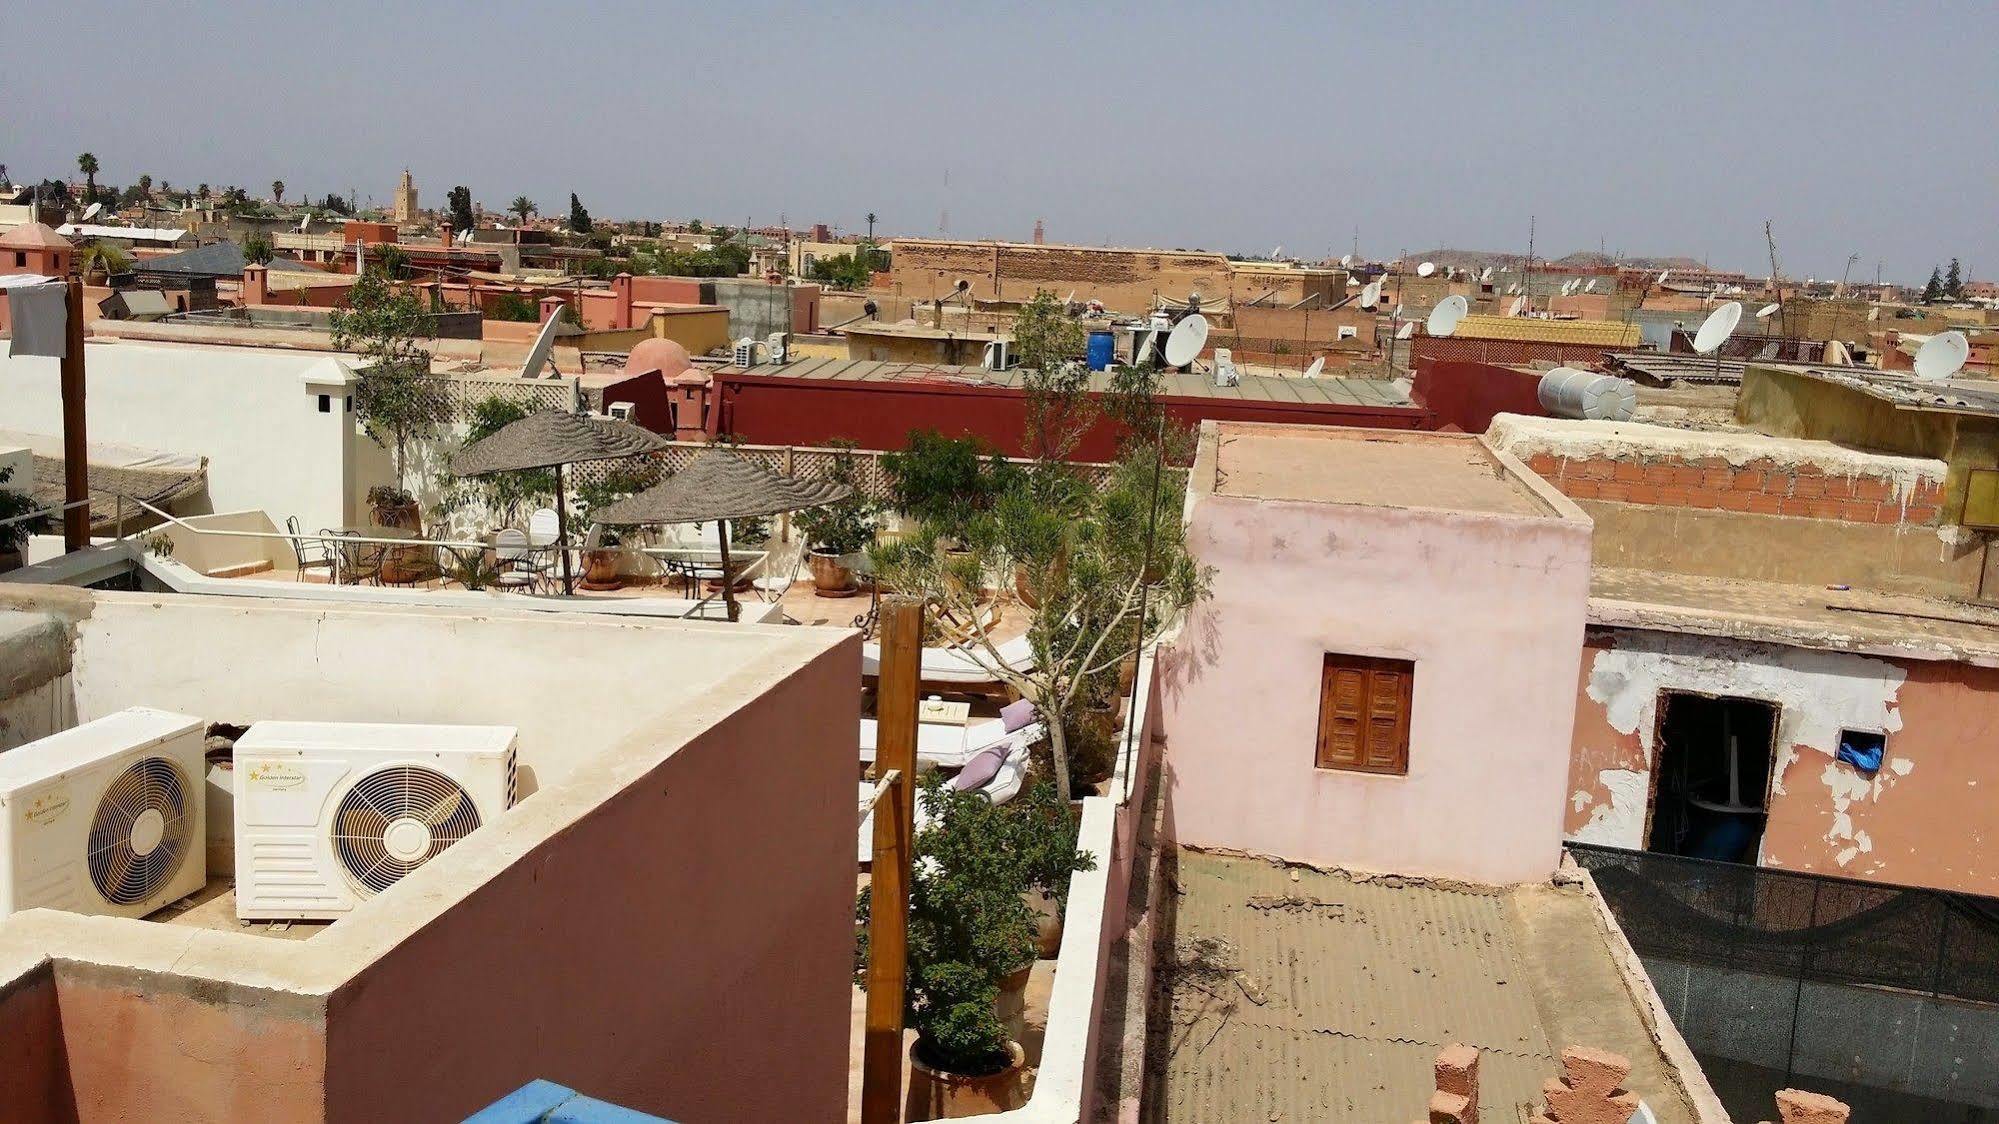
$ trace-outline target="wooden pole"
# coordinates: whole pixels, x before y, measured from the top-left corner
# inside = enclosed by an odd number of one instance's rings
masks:
[[[895,770],[899,777],[886,798],[875,808],[861,1114],[862,1124],[896,1124],[901,1120],[909,878],[913,837],[916,729],[923,615],[921,599],[898,595],[883,599],[880,622],[881,664],[877,693],[877,774],[885,777]]]
[[[64,502],[77,505],[65,509],[63,521],[66,552],[80,551],[89,547],[88,462],[85,398],[86,394],[82,281],[72,277],[67,281],[65,347],[59,370],[63,419],[64,459]]]
[[[557,540],[564,595],[573,595],[574,591],[571,563],[568,549],[566,507],[563,484],[564,466],[559,464],[555,468],[555,508],[558,519],[558,535]]]
[[[732,572],[729,545],[727,519],[718,519],[718,537],[721,560],[721,583],[727,618],[732,624],[739,619],[739,607],[734,594],[735,576]]]

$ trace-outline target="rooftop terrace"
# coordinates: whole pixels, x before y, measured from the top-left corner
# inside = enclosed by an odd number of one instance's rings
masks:
[[[1222,424],[1218,430],[1214,494],[1246,498],[1455,510],[1522,516],[1551,516],[1555,510],[1517,464],[1508,465],[1475,436],[1404,433],[1390,431]]]

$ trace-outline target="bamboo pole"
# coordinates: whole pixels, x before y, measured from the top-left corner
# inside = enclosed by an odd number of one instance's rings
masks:
[[[861,1114],[862,1124],[897,1124],[902,1118],[904,1051],[903,1047],[909,882],[913,830],[916,733],[923,611],[921,599],[895,595],[883,600],[880,630],[882,652],[877,694],[877,770],[882,777],[897,776],[886,799],[875,808]]]

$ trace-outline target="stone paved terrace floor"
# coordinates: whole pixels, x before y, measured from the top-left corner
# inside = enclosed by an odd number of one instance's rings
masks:
[[[1439,1050],[1456,1042],[1480,1047],[1483,1119],[1512,1122],[1558,1069],[1558,1050],[1574,1042],[1624,1053],[1635,1065],[1628,1086],[1645,1098],[1660,1124],[1690,1124],[1694,1112],[1638,1013],[1599,926],[1595,905],[1583,890],[1548,885],[1495,889],[1391,876],[1358,876],[1287,866],[1267,860],[1182,850],[1168,893],[1147,1038],[1146,1120],[1158,1124],[1231,1120],[1384,1124],[1423,1118]]]

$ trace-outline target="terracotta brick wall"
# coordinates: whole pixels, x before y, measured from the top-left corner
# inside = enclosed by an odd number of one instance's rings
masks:
[[[1815,466],[1780,464],[1765,457],[1737,467],[1720,458],[1583,459],[1536,453],[1526,458],[1529,467],[1571,498],[1827,519],[1860,523],[1934,525],[1940,516],[1941,490],[1936,482],[1922,481],[1902,495],[1896,482],[1883,477],[1830,475]]]

